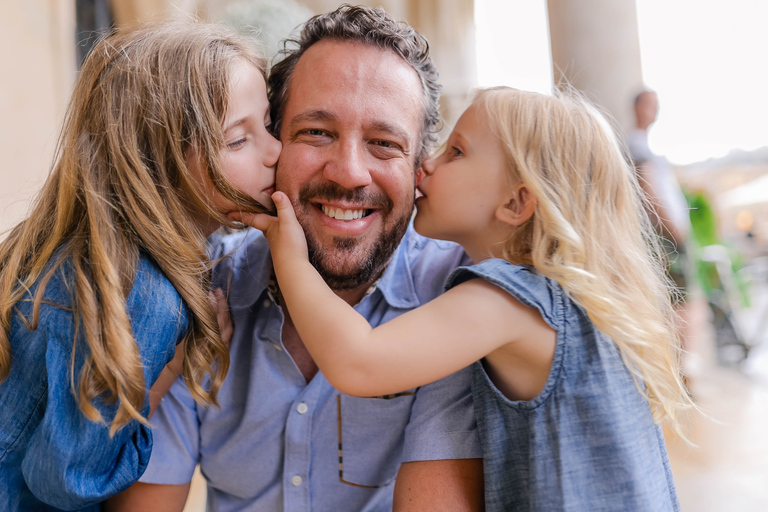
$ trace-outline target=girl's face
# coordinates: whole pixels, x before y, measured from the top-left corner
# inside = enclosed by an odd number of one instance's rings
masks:
[[[270,123],[265,81],[260,71],[246,60],[238,60],[231,71],[231,86],[227,112],[223,123],[224,145],[219,155],[222,171],[227,181],[267,207],[272,207],[271,195],[274,191],[275,167],[282,147],[280,142],[272,136],[268,129]],[[230,212],[239,210],[238,206],[222,196],[212,184],[196,150],[192,147],[187,154],[187,163],[193,177],[212,206],[219,212],[225,215]],[[206,236],[218,228],[219,222],[207,217],[199,220]]]
[[[461,244],[473,261],[478,262],[496,253],[495,245],[508,236],[509,226],[496,219],[496,210],[509,200],[512,188],[507,169],[507,162],[497,137],[493,134],[482,113],[473,104],[463,113],[446,143],[444,152],[427,160],[423,165],[423,177],[418,186],[422,196],[416,201],[417,213],[414,226],[419,233],[428,237],[453,241]]]

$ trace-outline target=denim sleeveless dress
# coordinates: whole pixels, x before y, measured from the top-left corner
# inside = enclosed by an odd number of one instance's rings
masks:
[[[638,390],[615,344],[592,324],[583,309],[571,301],[556,282],[540,275],[531,267],[513,265],[503,260],[491,259],[474,266],[458,268],[449,278],[446,287],[450,288],[473,278],[484,279],[504,289],[525,305],[538,309],[547,323],[557,331],[557,344],[549,377],[541,394],[530,401],[510,401],[491,382],[481,360],[473,365],[473,397],[484,453],[486,511],[589,511],[680,511],[661,428],[654,423],[648,402]]]

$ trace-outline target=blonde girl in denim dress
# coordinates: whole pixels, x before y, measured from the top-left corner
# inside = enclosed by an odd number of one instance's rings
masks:
[[[484,450],[487,511],[676,511],[679,507],[659,422],[665,419],[677,426],[679,413],[691,405],[680,380],[678,345],[666,280],[654,253],[652,228],[643,210],[640,188],[609,125],[596,109],[573,93],[550,96],[504,88],[480,90],[450,136],[441,154],[424,163],[414,228],[421,234],[460,243],[475,264],[458,269],[448,280],[446,294],[375,329],[328,289],[307,261],[305,240],[284,194],[274,194],[279,220],[262,215],[245,218],[268,235],[281,292],[304,343],[328,380],[342,392],[366,397],[394,393],[426,384],[472,364],[474,404]]]
[[[265,59],[251,41],[219,26],[188,22],[155,24],[113,34],[95,46],[79,72],[50,175],[28,217],[8,233],[0,248],[0,511],[99,509],[97,503],[135,483],[146,467],[152,446],[149,416],[176,376],[182,373],[195,399],[213,404],[229,365],[228,351],[218,331],[217,316],[209,300],[209,265],[206,255],[206,238],[234,211],[264,212],[273,192],[274,168],[281,146],[268,132],[268,106],[264,79]]]

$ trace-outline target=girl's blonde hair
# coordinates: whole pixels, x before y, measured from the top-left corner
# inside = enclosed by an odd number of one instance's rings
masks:
[[[189,310],[191,320],[185,346],[183,374],[193,396],[202,403],[214,402],[229,366],[229,352],[220,337],[216,317],[208,301],[209,277],[205,237],[190,219],[190,207],[226,224],[228,220],[214,208],[197,186],[185,162],[186,152],[193,146],[201,156],[211,182],[221,195],[248,211],[265,212],[264,208],[228,182],[222,172],[219,153],[224,143],[222,125],[227,109],[231,69],[241,59],[265,72],[266,60],[251,40],[221,26],[194,22],[166,22],[146,25],[134,30],[119,30],[97,44],[87,58],[77,79],[58,144],[51,173],[44,185],[28,218],[17,225],[0,245],[0,383],[8,377],[12,360],[10,328],[15,305],[38,280],[30,326],[36,329],[45,288],[53,273],[67,260],[75,271],[73,301],[76,332],[83,330],[90,354],[79,372],[72,358],[71,384],[83,413],[92,421],[105,421],[92,402],[104,393],[119,407],[111,424],[111,434],[133,419],[146,423],[140,412],[146,391],[141,359],[126,310],[126,299],[133,285],[140,250],[151,257],[176,289]],[[206,374],[211,376],[208,392],[201,384]],[[78,341],[73,339],[73,355]]]
[[[664,270],[662,254],[644,206],[645,198],[623,149],[606,119],[587,101],[573,91],[559,92],[552,96],[500,87],[478,91],[474,103],[485,115],[492,130],[498,137],[508,162],[511,183],[525,183],[538,200],[534,215],[510,237],[504,248],[505,259],[532,263],[539,273],[558,282],[573,299],[584,308],[596,327],[613,339],[649,400],[656,422],[668,417],[678,427],[678,413],[691,404],[681,381],[679,343],[673,321],[675,316],[670,297],[671,290]]]

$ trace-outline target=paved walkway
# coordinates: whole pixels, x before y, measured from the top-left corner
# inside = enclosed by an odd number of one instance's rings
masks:
[[[746,361],[738,367],[729,367],[718,364],[715,352],[714,332],[710,325],[707,307],[703,300],[696,309],[691,320],[693,334],[687,366],[691,373],[691,389],[704,414],[691,417],[691,437],[697,448],[689,447],[668,433],[667,440],[671,463],[681,505],[682,512],[765,512],[768,508],[768,408],[768,345],[765,341],[765,333],[756,332],[768,310],[768,286],[757,283],[753,288],[753,303],[750,308],[737,311],[740,325],[752,343],[757,344]]]

